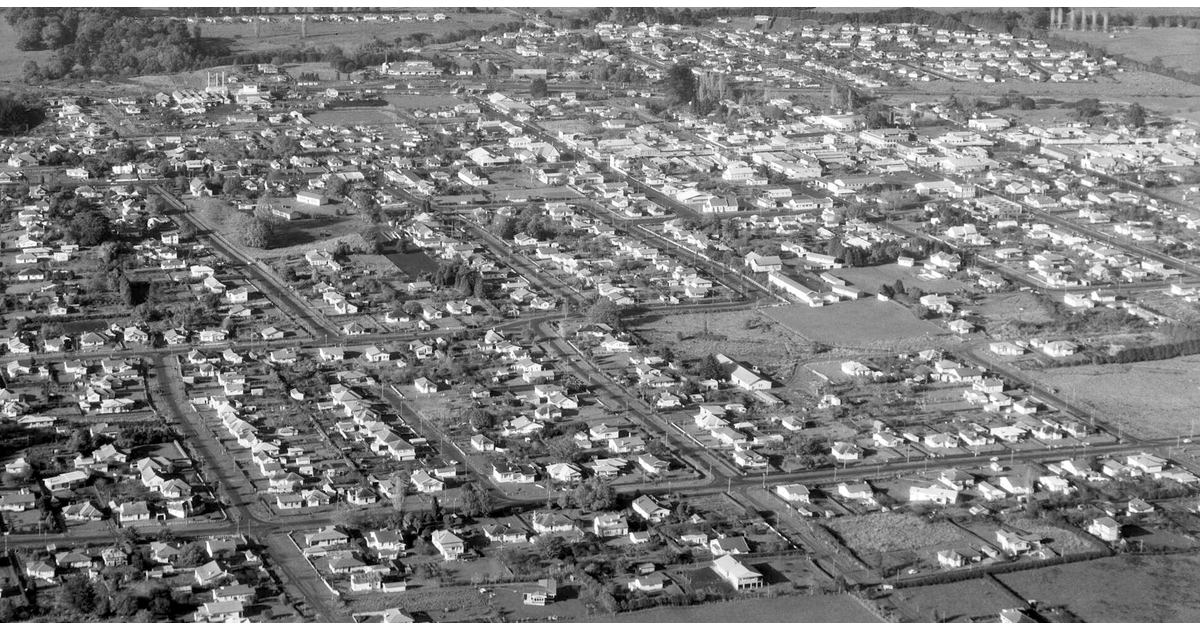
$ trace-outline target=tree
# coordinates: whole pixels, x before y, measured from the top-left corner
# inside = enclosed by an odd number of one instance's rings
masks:
[[[577,506],[583,509],[591,511],[599,511],[611,509],[616,506],[616,496],[614,490],[608,482],[598,477],[591,477],[576,487],[572,494],[572,498]]]
[[[1130,105],[1125,116],[1125,123],[1128,127],[1135,128],[1142,128],[1145,124],[1145,110],[1140,104],[1135,102]]]
[[[697,87],[695,75],[690,67],[685,64],[676,64],[668,70],[666,81],[667,94],[672,104],[686,104],[695,100]]]
[[[548,97],[548,89],[546,79],[538,77],[532,80],[530,86],[530,96],[534,99],[540,99]]]
[[[231,235],[244,246],[265,249],[271,246],[274,233],[274,225],[260,217],[237,213],[230,224]]]
[[[204,546],[198,542],[192,542],[185,545],[181,548],[176,561],[176,566],[183,568],[192,568],[200,566],[209,562],[210,560]]]
[[[620,328],[622,324],[622,319],[624,308],[617,304],[607,297],[601,297],[596,300],[588,309],[586,313],[587,318],[593,322],[606,324],[614,328]]]
[[[78,245],[87,247],[99,245],[107,240],[111,234],[110,224],[108,218],[98,211],[90,208],[75,214],[70,221],[67,231]]]
[[[74,574],[65,578],[57,596],[56,603],[64,609],[76,615],[84,616],[94,614],[99,606],[101,595],[98,591],[95,584],[83,574]]]
[[[473,482],[464,486],[462,490],[462,515],[470,517],[490,515],[493,506],[491,496],[478,482]]]
[[[348,186],[348,182],[341,177],[334,176],[330,178],[326,183],[326,187],[325,189],[328,196],[332,198],[339,198],[344,196]]]
[[[697,373],[702,379],[722,381],[726,378],[725,371],[719,361],[711,353],[703,358],[697,368]]]

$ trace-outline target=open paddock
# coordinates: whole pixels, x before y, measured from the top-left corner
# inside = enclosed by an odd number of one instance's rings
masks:
[[[932,337],[943,336],[947,333],[932,323],[920,320],[902,306],[893,302],[881,302],[872,298],[815,308],[797,305],[763,309],[759,312],[781,324],[788,330],[807,339],[833,346],[874,350],[892,350],[897,345],[907,345],[915,342],[924,349],[930,346]]]
[[[1043,606],[1063,606],[1086,622],[1123,623],[1200,623],[1200,593],[1193,586],[1200,577],[1200,559],[1193,555],[1172,554],[1163,556],[1144,556],[1126,555],[1033,570],[1013,572],[997,576],[1000,581],[1023,598],[1035,599]]]
[[[843,623],[877,623],[881,621],[850,596],[843,595],[811,595],[807,596],[787,596],[771,598],[749,599],[687,607],[664,607],[617,615],[609,620],[621,623]]]
[[[1061,396],[1100,417],[1120,419],[1123,431],[1140,437],[1155,438],[1192,435],[1196,408],[1200,401],[1200,356],[1190,356],[1164,360],[1125,364],[1087,365],[1030,372],[1031,376],[1044,386],[1057,388]]]
[[[946,584],[906,588],[895,592],[891,599],[904,612],[907,619],[919,622],[965,622],[971,620],[981,620],[994,621],[1001,609],[1022,607],[1027,604],[990,579],[985,578]]]

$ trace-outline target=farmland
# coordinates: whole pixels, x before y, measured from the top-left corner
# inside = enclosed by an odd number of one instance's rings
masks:
[[[994,621],[997,610],[1008,608],[1020,608],[1026,603],[1012,594],[991,579],[985,578],[940,585],[908,588],[896,591],[891,599],[906,613],[906,618],[920,622],[965,622],[972,619]]]
[[[1084,31],[1061,31],[1056,34],[1066,39],[1104,48],[1109,54],[1120,54],[1139,62],[1148,63],[1155,57],[1160,58],[1164,66],[1170,68],[1180,67],[1189,68],[1193,65],[1197,54],[1200,54],[1200,34],[1196,30],[1183,28],[1134,28],[1115,33],[1108,33]]]
[[[894,513],[890,512],[843,518],[831,521],[829,525],[852,550],[876,553],[897,550],[919,548],[959,540],[964,536],[961,529],[946,523],[930,523],[914,515]]]
[[[308,21],[305,38],[300,38],[300,23],[291,16],[272,16],[273,22],[260,23],[257,38],[254,23],[221,23],[201,25],[204,36],[227,40],[233,52],[254,52],[290,46],[300,41],[315,47],[331,44],[352,47],[379,39],[389,41],[422,33],[437,37],[462,29],[486,29],[492,26],[514,20],[515,16],[497,9],[495,13],[448,13],[445,21],[367,22]]]
[[[911,343],[927,348],[931,337],[946,334],[943,330],[930,323],[919,320],[909,311],[896,303],[867,299],[814,309],[806,306],[791,306],[763,309],[762,314],[782,324],[784,328],[809,340],[837,347],[873,350],[882,349],[892,350],[897,346]]]
[[[1064,606],[1086,622],[1160,622],[1180,623],[1200,621],[1200,596],[1192,586],[1200,575],[1200,560],[1192,556],[1169,555],[1165,556],[1123,556],[1028,571],[1014,572],[998,576],[999,580],[1022,597],[1036,599],[1044,606]]]
[[[1132,434],[1149,438],[1190,435],[1196,406],[1200,404],[1200,358],[1194,356],[1132,364],[1108,365],[1089,365],[1030,372],[1032,377],[1048,386],[1057,388],[1065,398],[1101,416],[1122,419],[1124,429]]]
[[[848,596],[817,595],[813,596],[793,596],[709,604],[702,607],[672,608],[662,608],[619,615],[611,620],[621,623],[688,623],[692,622],[719,623],[868,623],[879,621],[876,617]]]

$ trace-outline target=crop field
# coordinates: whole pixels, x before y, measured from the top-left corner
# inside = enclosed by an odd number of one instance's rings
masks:
[[[1127,555],[1028,571],[1014,572],[997,576],[1000,581],[1024,598],[1036,599],[1044,606],[1063,606],[1086,622],[1191,623],[1200,622],[1200,593],[1193,586],[1200,577],[1200,558],[1191,555],[1135,556]]]
[[[905,618],[920,622],[964,622],[971,619],[983,620],[990,618],[994,620],[999,611],[1006,608],[1022,607],[1027,604],[989,579],[975,579],[954,583],[899,589],[891,599],[907,614]]]
[[[812,595],[743,600],[689,607],[666,607],[618,615],[604,620],[622,623],[785,623],[875,623],[881,621],[855,600],[846,595]]]
[[[921,349],[929,348],[930,338],[948,334],[935,325],[918,319],[902,306],[893,302],[881,302],[875,299],[862,299],[816,308],[799,305],[762,309],[760,313],[782,324],[784,328],[807,339],[837,347],[870,350],[890,350],[913,343]]]
[[[1124,430],[1130,434],[1150,438],[1191,435],[1196,408],[1200,403],[1200,357],[1192,356],[1164,360],[1115,365],[1087,365],[1028,372],[1036,381],[1059,390],[1061,396],[1102,418],[1120,419]]]
[[[929,523],[914,515],[891,512],[885,513],[879,512],[866,515],[833,519],[826,525],[838,534],[846,545],[857,552],[879,553],[900,550],[914,549],[961,540],[966,534],[955,526],[945,523]]]
[[[1200,52],[1200,31],[1186,28],[1133,28],[1114,33],[1079,31],[1059,31],[1057,34],[1068,40],[1076,41],[1103,48],[1111,54],[1120,54],[1139,62],[1148,63],[1155,57],[1159,57],[1165,67],[1191,68]]]

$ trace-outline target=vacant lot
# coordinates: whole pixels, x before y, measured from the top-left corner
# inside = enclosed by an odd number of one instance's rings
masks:
[[[969,620],[995,620],[1000,610],[1007,608],[1022,607],[1027,603],[1022,601],[989,579],[976,579],[955,583],[908,588],[897,591],[893,599],[907,614],[906,618],[919,622],[965,622]]]
[[[1200,558],[1193,555],[1168,555],[1164,556],[1122,556],[1035,570],[1014,572],[998,576],[1000,581],[1026,599],[1036,599],[1044,606],[1065,606],[1085,622],[1119,623],[1124,622],[1170,622],[1175,623],[1200,622],[1200,593],[1193,586],[1200,577]]]
[[[450,109],[465,102],[455,96],[447,95],[419,95],[397,94],[387,94],[382,97],[392,107],[403,110],[431,110]]]
[[[677,315],[663,317],[641,327],[639,332],[653,343],[663,343],[670,346],[676,354],[686,357],[704,357],[710,354],[722,353],[733,359],[751,363],[771,373],[779,380],[787,380],[794,364],[803,357],[808,345],[807,341],[764,316],[770,310]]]
[[[764,309],[759,312],[777,321],[792,332],[812,341],[840,347],[868,350],[891,350],[915,341],[923,349],[930,345],[930,337],[948,334],[935,325],[918,319],[909,311],[895,302],[881,302],[875,299],[864,299],[856,301],[840,303],[817,308],[799,305]]]
[[[1076,31],[1060,31],[1058,34],[1067,39],[1084,43],[1103,48],[1111,54],[1120,54],[1139,62],[1148,63],[1157,56],[1166,67],[1193,67],[1196,56],[1200,54],[1200,33],[1192,29],[1170,28],[1134,28],[1127,32],[1111,33]]]
[[[1041,301],[1038,297],[1028,292],[1007,292],[987,295],[970,308],[986,320],[986,328],[991,336],[1000,338],[1013,336],[1016,330],[1010,324],[1015,322],[1039,324],[1047,324],[1053,321],[1053,313]]]
[[[831,272],[835,275],[846,280],[860,289],[874,295],[879,289],[881,284],[893,285],[897,280],[901,280],[906,287],[918,287],[928,293],[952,293],[968,287],[964,283],[953,279],[928,279],[919,277],[913,268],[909,268],[894,264],[870,267],[839,269]]]
[[[397,121],[397,115],[393,112],[383,109],[378,108],[374,109],[356,109],[320,111],[308,117],[315,125],[339,125],[346,126],[388,124]]]
[[[1196,409],[1200,402],[1200,357],[1192,356],[1166,360],[1117,365],[1089,365],[1028,372],[1034,379],[1048,386],[1058,388],[1060,395],[1101,417],[1122,421],[1124,430],[1130,434],[1152,438],[1191,434]]]
[[[622,623],[688,623],[692,622],[717,623],[869,623],[880,621],[856,601],[848,596],[815,595],[811,596],[795,596],[737,601],[689,607],[669,607],[618,615],[610,620]]]
[[[965,533],[960,529],[947,523],[929,523],[915,515],[879,512],[866,515],[833,519],[826,525],[838,534],[846,545],[857,552],[869,552],[876,553],[912,549],[961,540]]]

